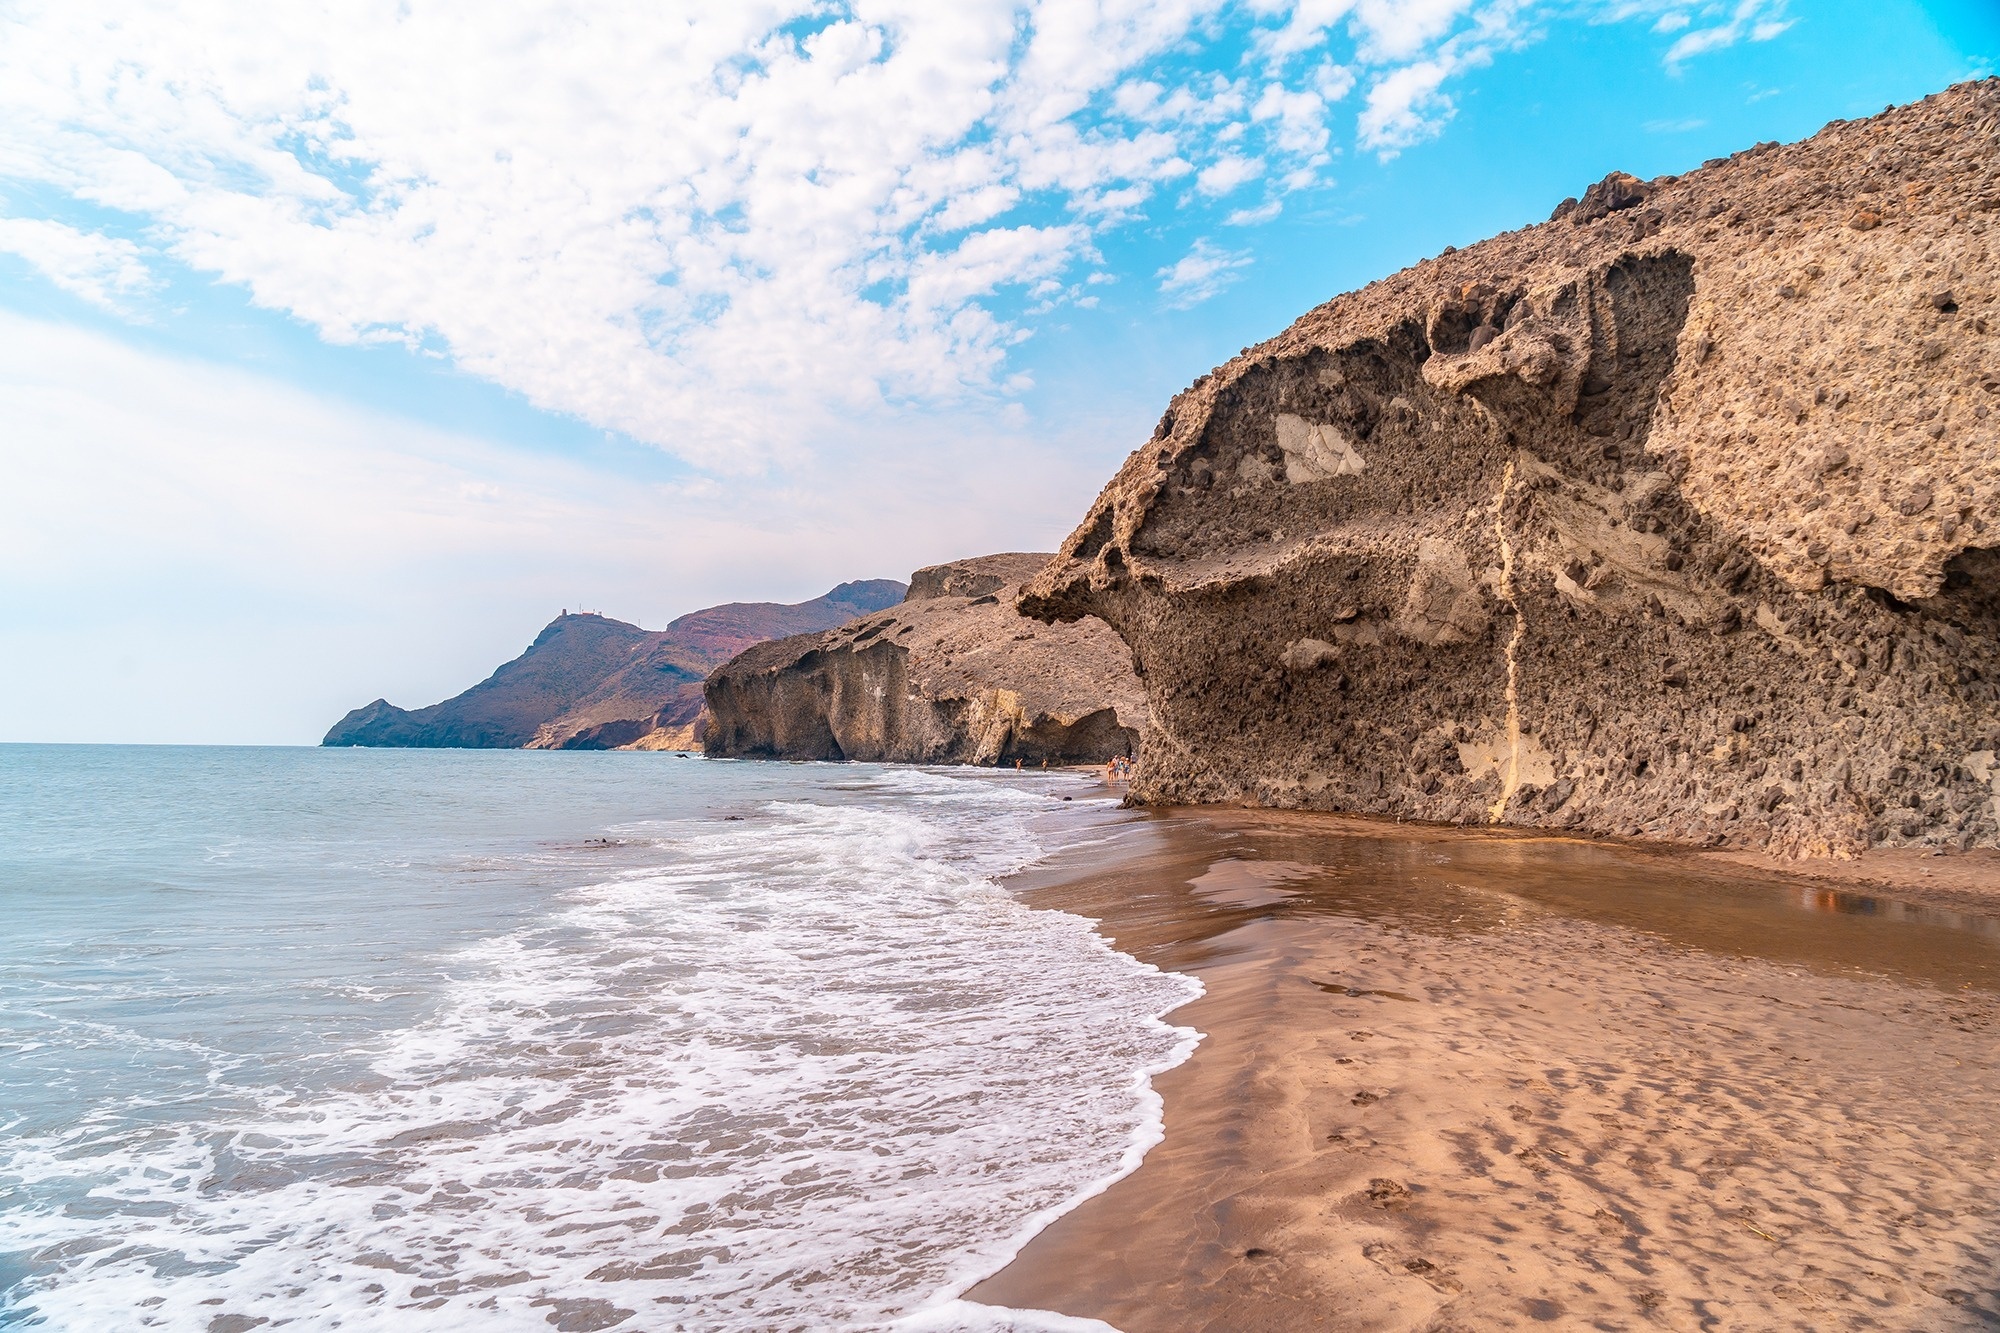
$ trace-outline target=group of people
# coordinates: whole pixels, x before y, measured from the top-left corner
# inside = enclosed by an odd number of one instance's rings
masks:
[[[1132,776],[1134,765],[1130,757],[1121,755],[1110,759],[1105,766],[1105,779],[1108,783],[1129,782]],[[1024,760],[1018,756],[1013,762],[1017,771],[1024,769]],[[1047,769],[1049,765],[1046,756],[1040,762],[1041,768]]]

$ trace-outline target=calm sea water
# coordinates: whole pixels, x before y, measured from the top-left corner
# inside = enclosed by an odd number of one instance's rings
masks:
[[[1160,1020],[1196,987],[1109,950],[1080,918],[1024,907],[996,881],[1058,846],[1089,839],[1118,817],[1084,785],[1056,776],[713,762],[650,754],[0,746],[0,1327],[73,1330],[496,1329],[1075,1328],[1061,1317],[988,1311],[953,1299],[1073,1201],[1134,1166],[1159,1125],[1147,1076],[1186,1057],[1194,1035]]]

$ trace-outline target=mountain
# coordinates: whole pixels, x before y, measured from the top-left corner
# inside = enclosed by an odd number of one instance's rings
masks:
[[[713,756],[981,764],[1098,762],[1134,751],[1145,716],[1144,690],[1133,671],[1129,652],[1107,626],[1095,620],[1052,626],[1025,620],[1013,605],[1020,584],[1040,571],[1050,556],[1006,553],[918,570],[903,603],[832,629],[756,645],[716,669],[705,685],[711,717],[705,748]]]
[[[1283,333],[1204,375],[1179,396],[1021,601],[1028,615],[1107,620],[1141,663],[1151,711],[1133,794],[1150,802],[1242,802],[1442,821],[1544,826],[1805,855],[1853,855],[1873,845],[1991,847],[2000,831],[2000,158],[2000,81],[1985,79],[1788,146],[1763,144],[1679,177],[1608,176],[1546,221],[1432,258],[1309,312]]]
[[[843,583],[821,597],[800,604],[732,603],[693,612],[654,632],[592,613],[564,614],[549,624],[522,655],[464,693],[429,707],[406,711],[379,699],[346,715],[324,737],[325,746],[588,749],[689,747],[702,705],[702,681],[709,671],[751,645],[769,639],[830,627],[899,602],[906,588],[894,579]]]

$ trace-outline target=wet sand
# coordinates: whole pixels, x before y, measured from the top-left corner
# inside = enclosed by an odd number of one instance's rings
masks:
[[[1207,1034],[1192,1060],[1155,1081],[1166,1102],[1166,1137],[1135,1174],[1052,1225],[971,1298],[1100,1318],[1126,1330],[1637,1328],[1947,1330],[2000,1328],[2000,914],[1777,876],[1690,853],[1262,812],[1170,810],[1135,819],[1109,843],[1038,872],[1034,899],[1096,918],[1121,950],[1202,979],[1208,993],[1172,1017]],[[2000,904],[1978,887],[1945,900]]]

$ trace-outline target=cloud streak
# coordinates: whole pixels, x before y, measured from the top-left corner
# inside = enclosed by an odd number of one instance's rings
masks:
[[[83,231],[54,221],[0,216],[0,251],[24,260],[59,288],[103,310],[130,317],[134,316],[133,300],[157,285],[144,261],[139,247],[130,241]]]
[[[1689,29],[1672,44],[1664,58],[1669,71],[1698,56],[1733,46],[1746,39],[1755,42],[1768,41],[1780,35],[1791,26],[1793,21],[1784,17],[1785,0],[1739,0],[1729,11],[1726,21]]]
[[[1188,254],[1173,265],[1161,269],[1154,275],[1159,281],[1158,289],[1170,308],[1187,309],[1212,298],[1233,282],[1253,262],[1249,253],[1225,251],[1204,238],[1196,240]]]

